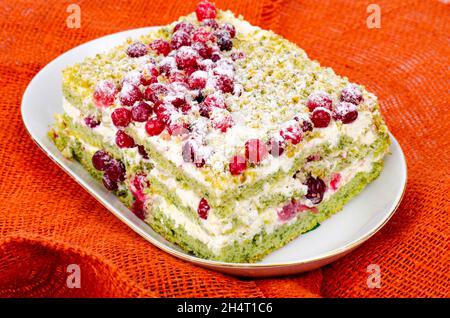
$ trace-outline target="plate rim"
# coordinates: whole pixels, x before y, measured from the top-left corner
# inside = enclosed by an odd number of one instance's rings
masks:
[[[397,144],[399,150],[405,176],[401,193],[396,199],[395,205],[378,223],[374,228],[352,241],[342,246],[316,256],[297,261],[293,260],[284,262],[264,263],[233,263],[214,260],[210,260],[191,255],[183,251],[179,251],[166,244],[155,239],[147,233],[148,230],[152,231],[169,244],[176,246],[154,231],[149,225],[142,221],[142,225],[148,229],[144,229],[129,218],[125,216],[119,211],[115,211],[106,198],[102,198],[96,191],[89,190],[84,180],[68,167],[66,168],[60,159],[59,159],[42,143],[31,132],[24,117],[24,111],[28,97],[31,93],[32,86],[42,73],[53,65],[62,60],[71,53],[85,46],[91,45],[95,42],[116,36],[125,35],[132,32],[146,32],[159,26],[146,27],[126,30],[106,35],[83,43],[63,53],[44,66],[31,80],[27,86],[22,97],[20,111],[22,121],[29,136],[34,142],[49,158],[104,207],[140,236],[153,245],[167,253],[180,259],[204,267],[218,270],[223,269],[254,270],[296,266],[319,262],[346,254],[362,244],[374,235],[390,220],[397,210],[403,199],[406,190],[408,179],[408,175],[407,162],[403,151],[400,144],[390,131],[389,133],[390,139]]]

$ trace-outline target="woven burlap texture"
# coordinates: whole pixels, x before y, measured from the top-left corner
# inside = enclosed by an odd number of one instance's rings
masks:
[[[40,69],[63,52],[81,43],[113,32],[153,25],[164,25],[194,10],[196,3],[183,0],[121,1],[79,1],[81,9],[81,29],[69,29],[66,24],[67,6],[73,1],[29,1],[3,0],[0,9],[0,126],[0,207],[0,296],[39,296],[88,297],[92,296],[185,297],[252,297],[358,297],[409,297],[450,296],[449,239],[449,94],[449,6],[437,0],[376,0],[381,10],[381,29],[369,29],[366,24],[368,6],[372,1],[335,0],[237,1],[217,1],[218,7],[231,9],[256,25],[273,30],[304,48],[312,58],[357,82],[363,84],[378,96],[387,124],[402,146],[408,161],[408,186],[402,203],[390,222],[363,246],[335,263],[310,273],[278,279],[242,280],[200,268],[174,258],[159,250],[141,238],[106,210],[40,151],[27,134],[20,117],[21,97],[28,83]],[[81,267],[81,289],[70,289],[66,287],[67,265],[76,263]],[[367,267],[375,263],[381,268],[381,288],[367,288]]]

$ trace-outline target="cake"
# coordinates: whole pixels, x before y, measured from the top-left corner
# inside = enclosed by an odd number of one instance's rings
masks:
[[[63,114],[58,114],[49,136],[64,156],[78,161],[100,182],[154,230],[166,239],[198,257],[228,262],[255,262],[301,235],[316,228],[325,220],[337,212],[380,174],[390,141],[387,128],[382,118],[376,96],[364,88],[309,59],[302,49],[279,35],[252,25],[229,11],[217,10],[213,4],[203,1],[198,4],[196,11],[167,26],[155,28],[139,39],[129,39],[124,43],[63,70]]]

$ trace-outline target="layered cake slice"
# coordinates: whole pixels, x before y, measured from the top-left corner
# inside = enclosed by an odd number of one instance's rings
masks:
[[[228,11],[218,11],[210,2],[202,1],[193,13],[168,26],[156,28],[140,39],[130,39],[121,45],[65,69],[63,74],[64,114],[58,116],[49,136],[67,157],[76,159],[140,217],[165,238],[200,257],[230,262],[254,262],[302,234],[315,228],[334,213],[379,175],[389,146],[388,130],[382,119],[376,97],[360,86],[309,59],[303,50],[280,36],[252,25]]]

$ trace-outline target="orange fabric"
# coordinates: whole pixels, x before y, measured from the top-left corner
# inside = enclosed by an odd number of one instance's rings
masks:
[[[43,154],[28,136],[20,118],[19,108],[22,95],[29,81],[42,67],[65,51],[85,41],[118,31],[152,25],[163,25],[195,9],[195,3],[183,0],[121,1],[106,2],[81,0],[81,29],[68,29],[65,22],[68,15],[66,8],[72,1],[57,1],[3,0],[0,9],[0,179],[0,296],[159,296],[166,297],[233,296],[352,297],[356,296],[373,297],[450,297],[449,238],[449,164],[450,122],[449,101],[449,6],[437,0],[376,0],[382,11],[381,29],[366,28],[367,5],[374,1],[330,0],[281,0],[217,1],[218,7],[231,9],[254,24],[271,29],[300,45],[315,59],[354,81],[361,83],[378,95],[388,125],[401,144],[407,157],[409,173],[408,186],[403,202],[391,221],[377,234],[360,248],[333,264],[306,274],[277,279],[243,280],[196,267],[167,255],[142,239],[107,211]],[[67,289],[66,284],[66,266],[75,263],[81,267],[81,289]],[[366,284],[368,264],[379,264],[381,271],[381,289],[369,289]]]

